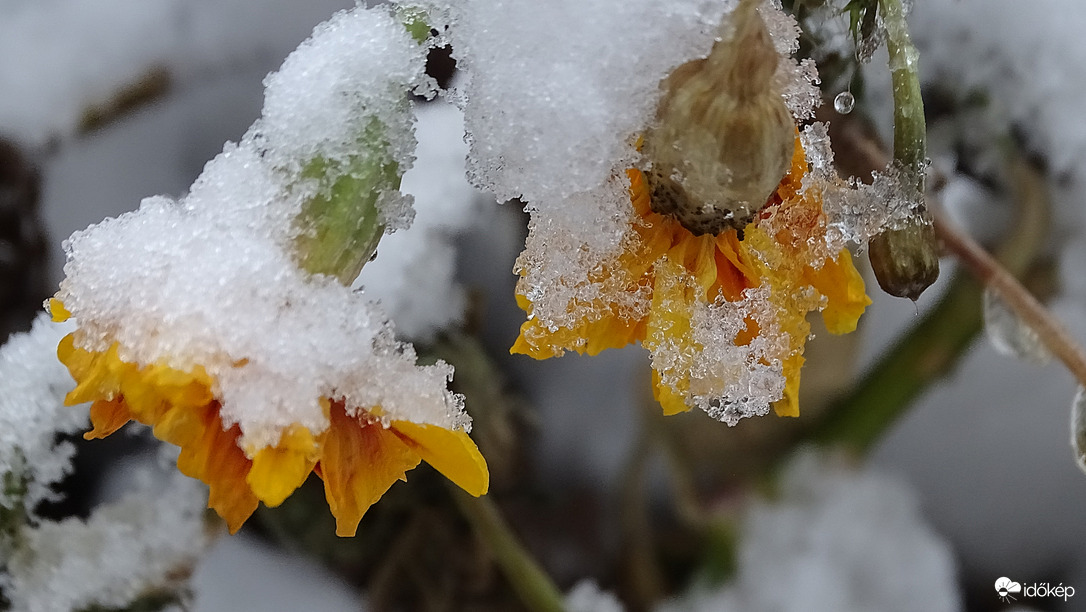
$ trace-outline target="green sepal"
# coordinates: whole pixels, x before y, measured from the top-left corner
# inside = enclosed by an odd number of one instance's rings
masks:
[[[358,153],[347,157],[345,161],[316,157],[303,166],[300,179],[316,181],[316,194],[304,203],[296,222],[298,232],[294,242],[299,266],[313,274],[323,274],[334,277],[347,286],[351,284],[366,263],[374,256],[378,244],[386,229],[378,204],[382,195],[398,191],[402,175],[399,165],[391,156],[389,143],[385,135],[386,127],[374,118],[367,125],[359,139]]]

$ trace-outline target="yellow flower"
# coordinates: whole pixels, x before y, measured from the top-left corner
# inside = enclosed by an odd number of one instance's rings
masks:
[[[549,325],[534,314],[527,271],[522,268],[517,299],[528,316],[511,351],[541,359],[559,355],[566,349],[591,354],[639,341],[654,354],[654,393],[667,415],[688,410],[695,405],[716,407],[743,400],[726,391],[739,374],[735,365],[703,358],[711,350],[697,328],[706,317],[737,313],[730,338],[733,347],[749,347],[758,341],[758,350],[747,367],[780,373],[785,381],[772,405],[779,416],[798,416],[798,389],[804,344],[810,332],[806,314],[819,309],[830,333],[840,334],[853,331],[870,298],[847,250],[829,252],[826,220],[818,187],[801,188],[809,166],[798,136],[790,169],[761,213],[740,234],[732,228],[715,235],[695,236],[674,218],[653,212],[644,175],[635,168],[627,172],[634,211],[621,254],[608,260],[583,282],[599,286],[598,299],[570,303],[568,311],[578,317],[575,327]],[[622,305],[645,294],[652,298],[643,315],[633,315]],[[773,337],[768,338],[763,326],[771,324]],[[627,295],[606,297],[617,289]]]
[[[185,372],[160,364],[141,366],[122,360],[117,342],[104,352],[87,351],[77,346],[78,330],[62,339],[57,354],[78,384],[66,397],[66,405],[93,402],[90,413],[93,430],[84,434],[87,439],[107,437],[131,420],[151,426],[156,437],[182,448],[177,463],[180,472],[205,482],[210,488],[209,504],[226,522],[231,533],[236,532],[262,501],[269,506],[279,505],[315,471],[323,480],[328,504],[337,521],[337,535],[352,537],[363,514],[398,480],[406,480],[406,472],[425,461],[473,496],[485,494],[490,486],[487,465],[467,433],[403,420],[382,420],[380,407],[354,407],[330,398],[319,399],[329,426],[318,433],[296,424],[284,430],[276,445],[257,449],[239,447],[240,426],[222,422],[215,382],[201,366]],[[50,304],[56,320],[65,320],[70,314],[56,298]]]

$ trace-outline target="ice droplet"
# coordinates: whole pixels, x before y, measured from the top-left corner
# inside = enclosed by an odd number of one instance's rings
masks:
[[[999,353],[1019,358],[1030,363],[1045,364],[1051,360],[1051,355],[1038,336],[1036,332],[1017,316],[1000,297],[990,290],[985,290],[983,300],[983,309],[986,333],[991,343]]]
[[[848,91],[843,91],[836,95],[834,99],[834,108],[836,112],[842,115],[846,115],[852,112],[855,104],[855,97]]]
[[[1080,385],[1073,401],[1071,409],[1071,443],[1074,450],[1076,462],[1080,469],[1086,472],[1086,388]]]

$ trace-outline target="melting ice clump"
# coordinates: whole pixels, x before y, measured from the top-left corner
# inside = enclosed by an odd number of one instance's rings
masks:
[[[1030,363],[1045,364],[1052,360],[1052,356],[1036,332],[1010,309],[1000,296],[990,289],[986,289],[983,296],[983,309],[986,334],[991,344],[1002,354],[1019,358]]]

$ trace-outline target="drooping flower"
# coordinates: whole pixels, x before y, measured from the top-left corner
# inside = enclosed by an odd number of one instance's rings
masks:
[[[201,365],[185,372],[160,363],[142,366],[123,360],[116,342],[105,351],[89,351],[76,346],[77,331],[63,338],[57,353],[78,384],[66,397],[66,405],[92,402],[90,413],[92,429],[83,436],[87,439],[105,438],[132,420],[151,426],[156,437],[182,448],[177,462],[180,472],[204,482],[211,488],[208,505],[226,521],[231,532],[236,532],[261,502],[273,507],[283,502],[314,471],[324,480],[326,497],[337,522],[337,535],[352,536],[362,515],[396,480],[406,480],[406,472],[424,460],[473,496],[487,493],[489,478],[486,464],[466,432],[431,424],[384,418],[379,407],[347,406],[343,400],[318,399],[328,424],[319,432],[297,424],[284,429],[276,443],[259,449],[245,446],[238,423],[224,423],[220,400],[214,395],[215,382]],[[54,299],[52,307],[56,321],[68,318],[62,303]]]
[[[741,240],[736,229],[696,236],[673,217],[653,212],[643,172],[633,168],[627,173],[632,211],[621,252],[580,283],[594,287],[594,300],[571,300],[567,311],[577,325],[556,325],[535,315],[532,295],[539,295],[529,281],[531,252],[521,256],[517,301],[528,316],[511,351],[542,359],[570,350],[590,354],[640,341],[653,355],[653,392],[667,415],[698,407],[731,424],[743,416],[765,413],[771,403],[779,416],[798,416],[798,390],[803,349],[810,330],[806,314],[820,309],[828,331],[838,334],[852,331],[869,300],[847,249],[833,250],[827,236],[827,221],[818,187],[803,188],[809,167],[800,136],[796,138],[791,167],[758,217],[745,228]]]
[[[263,113],[238,143],[228,143],[182,198],[151,197],[139,209],[74,233],[66,243],[66,276],[50,308],[57,319],[73,318],[78,329],[61,342],[57,353],[77,382],[67,403],[91,402],[92,438],[107,436],[131,420],[151,426],[156,437],[181,447],[178,469],[210,485],[210,504],[235,532],[261,502],[272,507],[282,502],[314,471],[322,478],[339,535],[353,535],[363,512],[408,471],[424,460],[474,496],[488,491],[487,465],[468,435],[471,424],[462,397],[448,389],[453,367],[443,362],[419,366],[413,346],[397,339],[393,323],[372,297],[349,286],[386,231],[407,228],[413,215],[410,196],[400,192],[400,179],[414,159],[413,111],[408,92],[427,93],[433,85],[424,72],[426,52],[388,7],[357,7],[325,21],[267,80]]]
[[[831,333],[851,332],[869,299],[845,245],[847,229],[823,208],[822,193],[839,193],[821,123],[797,133],[796,122],[809,119],[817,93],[813,65],[790,58],[798,45],[796,23],[769,2],[741,0],[724,17],[709,50],[670,67],[654,92],[640,90],[646,100],[656,100],[654,117],[644,116],[600,184],[570,193],[548,193],[528,206],[532,216],[526,247],[517,262],[519,303],[528,316],[511,351],[543,359],[570,350],[592,354],[638,341],[651,351],[655,395],[667,415],[697,407],[732,425],[741,417],[766,413],[772,405],[780,415],[798,415],[798,384],[804,346],[810,331],[806,315],[820,310]]]

